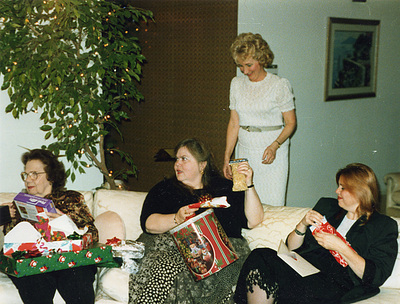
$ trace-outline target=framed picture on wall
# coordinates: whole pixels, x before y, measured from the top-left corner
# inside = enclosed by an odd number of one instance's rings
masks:
[[[325,101],[372,97],[376,96],[377,65],[379,34],[380,21],[373,20],[335,18],[330,17],[328,23],[327,51],[325,85]]]

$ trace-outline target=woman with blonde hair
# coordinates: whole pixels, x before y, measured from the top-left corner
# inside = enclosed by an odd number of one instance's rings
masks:
[[[284,205],[288,175],[289,137],[293,136],[296,126],[296,118],[293,92],[288,80],[267,72],[266,68],[272,64],[274,55],[266,41],[259,34],[243,33],[236,38],[231,47],[231,54],[236,64],[245,76],[238,76],[232,79],[230,89],[230,118],[227,129],[223,171],[226,178],[232,179],[232,173],[229,163],[235,148],[235,158],[247,158],[254,169],[254,183],[257,189],[262,203],[272,205]]]

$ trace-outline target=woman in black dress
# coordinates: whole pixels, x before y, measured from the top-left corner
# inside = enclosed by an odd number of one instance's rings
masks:
[[[391,274],[397,255],[397,240],[398,230],[397,223],[389,217],[376,212],[376,206],[379,200],[378,184],[374,172],[366,165],[356,163],[350,164],[336,173],[338,199],[321,198],[313,209],[308,212],[289,235],[286,242],[289,249],[295,251],[320,270],[318,274],[302,277],[283,261],[279,258],[274,250],[268,248],[256,249],[249,256],[242,269],[238,282],[235,295],[235,303],[282,303],[287,304],[298,303],[350,303],[373,296],[379,292],[379,288]],[[318,227],[324,222],[324,216],[329,224],[335,228],[346,240],[350,246],[336,235],[325,232],[318,232],[313,235],[310,226]],[[337,261],[330,251],[338,252],[343,259],[342,264]]]
[[[241,228],[253,228],[263,220],[263,208],[252,182],[253,173],[247,162],[242,162],[237,171],[245,175],[248,188],[245,192],[232,192],[232,181],[226,179],[221,176],[215,166],[211,152],[203,143],[195,139],[187,139],[179,143],[175,149],[176,159],[174,167],[175,177],[161,181],[150,190],[145,200],[141,215],[141,224],[144,232],[138,240],[144,242],[146,250],[139,272],[131,277],[130,284],[130,296],[129,303],[186,303],[190,304],[201,303],[216,304],[231,303],[234,289],[242,265],[250,251],[247,241],[241,236]],[[189,208],[190,204],[197,203],[205,198],[213,198],[226,196],[228,202],[231,206],[227,208],[215,208],[214,212],[240,259],[201,281],[195,282],[168,231],[182,223],[188,218],[206,210],[197,208]]]

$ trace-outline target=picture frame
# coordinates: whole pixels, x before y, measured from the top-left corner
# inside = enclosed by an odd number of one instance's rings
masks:
[[[360,98],[376,97],[377,69],[380,20],[351,19],[330,17],[328,21],[327,53],[326,60],[325,91],[325,101],[329,101]]]

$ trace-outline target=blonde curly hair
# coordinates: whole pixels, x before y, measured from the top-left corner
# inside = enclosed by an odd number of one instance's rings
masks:
[[[274,55],[270,48],[268,44],[262,37],[260,34],[247,33],[243,33],[238,35],[232,44],[230,48],[231,54],[236,64],[238,64],[238,59],[244,60],[250,57],[259,62],[259,64],[265,68],[269,67],[273,63]]]

